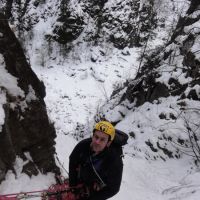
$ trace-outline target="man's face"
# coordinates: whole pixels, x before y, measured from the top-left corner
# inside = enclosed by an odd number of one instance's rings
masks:
[[[110,145],[111,143],[111,141],[109,141],[109,135],[106,134],[100,131],[96,130],[95,131],[92,138],[91,147],[93,151],[97,154],[104,150],[104,148]]]

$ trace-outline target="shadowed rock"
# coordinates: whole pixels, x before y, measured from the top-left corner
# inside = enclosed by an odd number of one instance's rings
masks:
[[[6,102],[3,106],[5,118],[0,135],[0,182],[5,176],[6,172],[10,169],[14,171],[13,167],[16,157],[20,157],[24,162],[25,167],[22,171],[31,176],[32,174],[36,175],[38,172],[37,168],[43,173],[52,172],[59,173],[59,170],[55,163],[54,157],[55,149],[54,144],[55,144],[54,140],[56,136],[55,130],[53,125],[48,118],[45,103],[43,99],[45,96],[45,88],[43,82],[40,81],[32,70],[26,59],[23,50],[13,32],[12,32],[4,15],[0,13],[0,54],[3,60],[0,67],[5,68],[12,77],[17,80],[17,87],[22,93],[12,92],[6,84],[0,86],[0,94],[4,93],[6,97]]]

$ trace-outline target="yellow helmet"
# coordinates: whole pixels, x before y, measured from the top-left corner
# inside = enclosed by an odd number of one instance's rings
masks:
[[[104,133],[109,135],[111,137],[111,141],[114,139],[115,135],[115,129],[113,125],[109,122],[105,121],[102,121],[98,122],[95,126],[94,130],[96,130],[104,132]]]

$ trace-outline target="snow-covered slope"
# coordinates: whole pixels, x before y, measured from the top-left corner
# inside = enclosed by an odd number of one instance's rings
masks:
[[[101,105],[111,103],[110,96],[114,89],[119,87],[128,80],[134,78],[140,63],[139,56],[143,52],[144,47],[117,49],[110,43],[103,43],[96,46],[88,42],[82,42],[82,35],[75,41],[70,49],[67,48],[54,42],[50,44],[44,39],[45,32],[52,33],[51,27],[55,21],[54,15],[48,15],[48,19],[38,18],[39,22],[35,24],[31,34],[25,32],[24,41],[24,46],[32,67],[38,76],[45,84],[47,94],[45,100],[47,107],[49,116],[55,126],[57,134],[56,143],[56,149],[59,160],[58,164],[61,168],[63,175],[67,176],[65,169],[68,169],[68,156],[77,142],[83,137],[88,137],[91,133],[95,115],[102,110]],[[174,125],[171,113],[175,115],[178,108],[175,102],[177,97],[171,97],[166,100],[161,98],[159,104],[144,103],[141,107],[130,110],[135,105],[125,101],[123,106],[119,105],[115,110],[111,111],[109,116],[113,121],[122,120],[116,127],[132,134],[125,149],[124,170],[122,184],[120,192],[111,199],[120,200],[124,199],[129,200],[173,200],[195,200],[199,199],[199,189],[200,187],[199,174],[191,160],[190,157],[184,156],[180,160],[176,159],[164,161],[167,156],[162,150],[155,157],[155,161],[152,155],[152,151],[144,142],[150,140],[151,143],[156,142],[161,130],[169,130],[171,134],[178,134],[178,122]],[[177,18],[182,12],[183,16],[189,6],[188,1],[172,1],[155,1],[155,7],[159,12],[159,18],[165,18],[165,28],[158,27],[153,31],[157,36],[148,42],[147,52],[158,47],[169,40],[171,33],[170,31],[176,26]],[[46,188],[55,181],[52,174],[45,176],[40,174],[36,177],[29,178],[25,175],[21,173],[21,160],[17,158],[16,163],[17,174],[15,177],[10,171],[7,175],[7,179],[0,185],[0,193],[7,193],[23,191],[39,190]],[[46,4],[42,4],[38,7],[43,11],[43,7],[50,6],[57,8],[56,1],[46,1]],[[115,1],[113,1],[108,1],[106,5],[110,11]],[[166,121],[161,120],[159,116],[162,112],[166,118]],[[120,8],[117,13],[120,15]],[[36,14],[40,15],[37,9]]]

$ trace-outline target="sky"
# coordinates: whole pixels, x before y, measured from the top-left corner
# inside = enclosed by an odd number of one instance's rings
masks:
[[[56,133],[57,133],[56,142],[57,164],[60,166],[63,177],[67,177],[68,165],[68,158],[71,152],[77,143],[81,139],[78,135],[77,125],[81,125],[86,133],[85,137],[90,137],[93,129],[95,115],[103,104],[110,101],[109,98],[113,90],[116,86],[124,83],[127,79],[134,78],[139,65],[139,55],[143,50],[139,48],[136,48],[120,50],[108,48],[109,53],[102,57],[101,53],[102,47],[97,46],[90,49],[90,51],[86,50],[84,44],[79,50],[75,49],[67,59],[61,62],[49,60],[43,66],[42,64],[40,48],[42,43],[40,39],[45,28],[50,27],[51,21],[44,23],[40,22],[35,29],[33,45],[27,44],[27,50],[32,55],[30,60],[32,68],[40,79],[43,81],[46,87],[46,94],[45,101],[50,120],[55,123]],[[130,137],[128,143],[124,148],[124,159],[123,157],[124,169],[120,192],[110,199],[117,200],[199,200],[200,192],[200,174],[198,168],[195,167],[191,157],[184,156],[180,159],[166,159],[166,161],[159,159],[154,160],[148,159],[147,155],[153,156],[147,146],[144,146],[144,141],[151,135],[152,142],[157,136],[157,128],[164,125],[158,119],[158,115],[161,111],[167,113],[172,111],[168,109],[176,101],[175,97],[164,101],[159,105],[154,105],[147,103],[134,111],[136,112],[127,114],[125,119],[116,127],[126,132],[130,130],[130,126],[133,122],[141,125],[144,134],[139,133],[137,126],[133,126],[136,134],[136,140]],[[36,176],[29,177],[21,173],[23,161],[17,157],[15,165],[16,175],[9,171],[6,176],[6,180],[0,184],[0,194],[7,194],[21,192],[26,192],[46,189],[51,185],[55,183],[54,175],[50,173],[46,175],[40,174]],[[23,92],[17,86],[16,79],[6,72],[2,55],[0,55],[0,83],[6,86],[10,92],[24,96]],[[167,36],[169,30],[157,30],[157,37],[149,44],[152,49],[162,44]],[[5,94],[0,90],[0,131],[1,126],[4,122],[4,112],[2,107],[5,102]],[[183,11],[183,5],[180,0],[176,8]],[[98,60],[94,63],[88,57],[94,57]],[[174,129],[170,129],[173,134],[180,134]],[[173,20],[169,15],[167,15],[170,24]],[[171,125],[163,127],[167,129],[171,128]],[[128,51],[128,55],[123,54]],[[164,82],[166,77],[162,77]],[[160,6],[166,6],[166,3]]]

